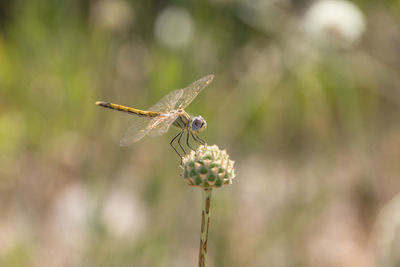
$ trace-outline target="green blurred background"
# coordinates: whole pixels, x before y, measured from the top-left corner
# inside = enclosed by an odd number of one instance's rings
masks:
[[[231,186],[214,191],[207,266],[333,266],[400,266],[400,108],[400,1],[222,0],[195,1],[71,0],[0,1],[0,266],[83,266],[196,266],[200,231],[201,189],[187,187],[180,176],[179,161],[168,143],[178,130],[172,128],[166,136],[145,139],[129,147],[120,148],[117,143],[133,119],[128,115],[100,108],[93,103],[102,100],[146,109],[173,89],[180,88],[209,73],[215,74],[215,79],[186,110],[194,115],[200,114],[207,120],[208,128],[201,136],[209,142],[227,150],[236,162],[236,178]]]

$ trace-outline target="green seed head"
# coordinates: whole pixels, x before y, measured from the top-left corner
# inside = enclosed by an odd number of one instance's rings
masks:
[[[217,145],[210,146],[202,145],[196,151],[192,151],[182,159],[181,167],[183,168],[183,172],[182,176],[187,183],[192,186],[196,186],[204,188],[208,188],[221,187],[232,183],[232,179],[235,177],[234,168],[234,161],[230,160],[229,156],[225,150],[220,150]]]

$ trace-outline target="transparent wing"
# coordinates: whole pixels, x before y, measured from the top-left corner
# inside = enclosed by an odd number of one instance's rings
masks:
[[[182,97],[183,93],[183,89],[177,89],[166,95],[158,102],[153,106],[149,108],[150,111],[154,111],[159,112],[166,113],[170,111],[174,110],[175,107],[178,100]]]
[[[127,146],[132,144],[140,140],[145,136],[151,131],[152,136],[160,135],[166,132],[177,116],[158,116],[154,118],[144,117],[139,116],[134,118],[134,122],[128,129],[120,141],[120,146]],[[183,93],[183,89],[178,89],[173,91],[165,96],[157,103],[148,110],[152,111],[166,113],[167,113],[173,110],[177,102],[181,97]]]
[[[214,77],[214,75],[208,75],[196,81],[184,89],[178,89],[173,91],[165,96],[157,103],[148,110],[152,111],[166,113],[168,116],[158,116],[154,118],[142,117],[138,117],[134,118],[134,123],[128,129],[123,137],[120,141],[120,146],[126,146],[138,141],[148,134],[155,136],[161,135],[167,132],[169,128],[176,119],[178,114],[167,114],[167,113],[176,109],[183,109],[190,104],[200,91],[210,84]]]
[[[156,122],[149,132],[149,136],[154,137],[159,136],[166,133],[169,129],[170,127],[177,118],[179,116],[176,112],[175,114],[170,114],[169,116],[165,117],[162,118],[162,121],[158,122]]]
[[[146,117],[141,117],[137,116],[139,117],[134,117],[134,121],[133,123],[128,129],[121,140],[120,141],[120,145],[123,146],[127,146],[132,144],[140,140],[151,130],[149,126],[153,119]]]
[[[161,135],[167,132],[169,128],[179,115],[177,113],[166,116],[158,116],[154,118],[149,119],[148,117],[136,117],[134,122],[126,132],[124,136],[120,141],[120,146],[127,146],[132,144],[140,140],[148,134],[153,137]]]
[[[194,82],[185,88],[180,90],[183,90],[183,93],[179,100],[176,103],[176,109],[183,109],[187,107],[193,100],[198,94],[203,89],[213,81],[214,75],[208,75]]]

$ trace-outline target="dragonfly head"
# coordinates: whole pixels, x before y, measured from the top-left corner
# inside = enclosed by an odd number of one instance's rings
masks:
[[[195,117],[194,117],[191,123],[191,130],[195,132],[199,132],[204,130],[206,128],[207,124],[205,120],[202,116],[197,116]]]

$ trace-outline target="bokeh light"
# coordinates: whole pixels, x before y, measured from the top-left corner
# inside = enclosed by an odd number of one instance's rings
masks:
[[[351,2],[342,0],[324,0],[315,2],[307,11],[304,17],[303,26],[306,33],[317,42],[322,42],[328,45],[335,41],[338,45],[349,46],[355,45],[359,41],[366,29],[366,25],[364,16],[361,10],[356,5]]]
[[[185,46],[189,44],[192,39],[194,32],[194,24],[191,16],[185,9],[174,7],[168,7],[161,12],[156,19],[155,24],[154,32],[157,39],[161,44],[167,47],[177,49]]]

